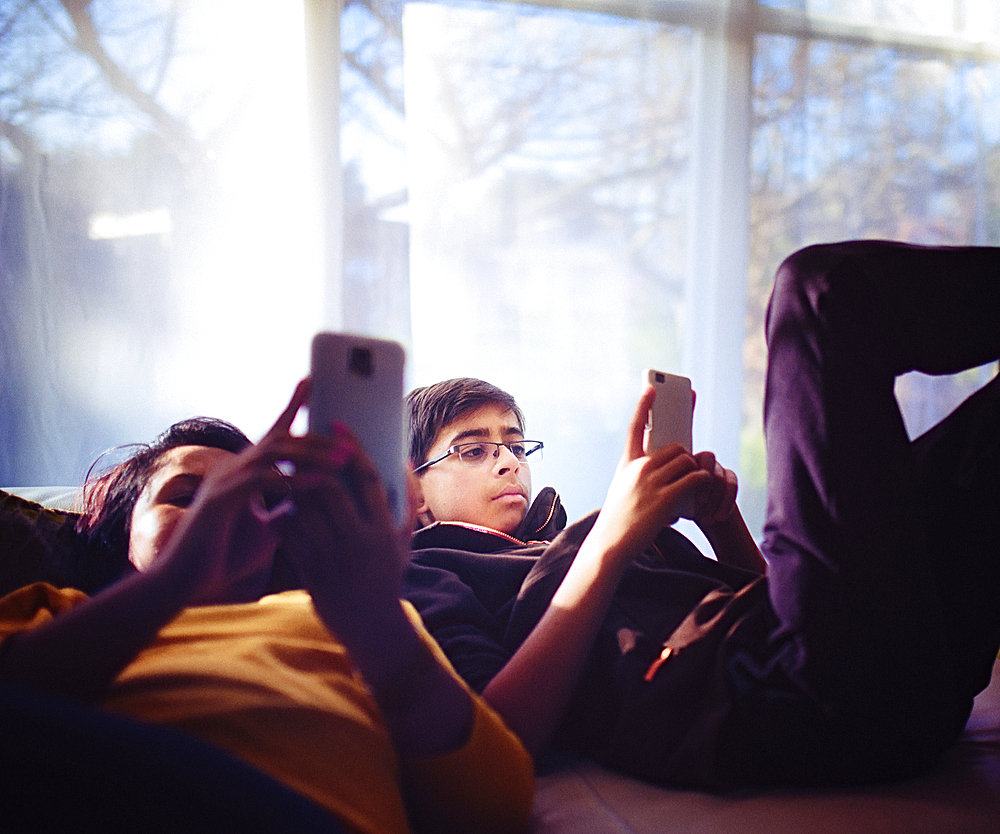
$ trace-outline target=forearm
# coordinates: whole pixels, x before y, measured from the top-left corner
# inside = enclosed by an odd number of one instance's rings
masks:
[[[182,595],[164,593],[165,583],[158,574],[136,574],[69,610],[58,614],[48,623],[13,634],[6,639],[0,652],[0,678],[33,687],[89,701],[96,700],[103,696],[119,673],[154,639],[159,629],[173,618],[183,606]]]
[[[720,562],[762,574],[766,572],[767,565],[738,508],[734,507],[733,511],[724,521],[709,525],[700,526]]]
[[[346,621],[341,612],[324,611],[325,605],[314,592],[314,603],[320,616],[343,642],[378,703],[397,750],[402,754],[417,757],[437,756],[458,749],[466,742],[471,731],[473,713],[470,695],[460,682],[438,659],[407,616],[398,599],[369,600],[364,614]]]
[[[533,756],[539,754],[549,742],[564,714],[628,560],[624,555],[603,550],[594,532],[584,541],[573,563],[542,618],[515,654],[484,690],[483,697],[505,720]]]

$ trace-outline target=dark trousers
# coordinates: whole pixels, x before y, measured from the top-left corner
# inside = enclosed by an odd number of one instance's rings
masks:
[[[765,405],[769,498],[763,549],[769,563],[770,599],[780,624],[742,699],[740,737],[729,750],[730,775],[737,781],[829,783],[868,781],[914,774],[932,765],[963,728],[975,693],[987,685],[1000,640],[1000,382],[994,380],[919,439],[909,440],[893,391],[895,377],[912,370],[935,374],[959,372],[1000,358],[1000,249],[921,247],[874,240],[809,247],[791,256],[778,271],[766,321],[769,358]]]

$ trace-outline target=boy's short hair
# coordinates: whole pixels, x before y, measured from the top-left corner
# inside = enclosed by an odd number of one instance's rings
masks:
[[[523,415],[513,396],[488,382],[473,378],[455,378],[412,390],[407,396],[409,457],[414,467],[424,463],[440,431],[467,413],[489,405],[497,405],[513,413],[522,432],[524,428]]]

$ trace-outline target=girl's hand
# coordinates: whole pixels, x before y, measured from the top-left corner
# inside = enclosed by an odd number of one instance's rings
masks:
[[[276,520],[289,505],[281,500],[287,493],[287,484],[276,466],[280,461],[293,460],[300,454],[289,432],[292,421],[307,396],[307,383],[299,384],[290,402],[274,425],[259,443],[236,455],[226,456],[207,471],[190,505],[174,531],[161,558],[154,565],[153,569],[189,586],[190,605],[255,600],[265,591],[272,570],[275,550],[280,537]]]
[[[288,478],[293,511],[275,519],[282,532],[282,551],[297,569],[319,615],[329,630],[344,643],[375,697],[398,750],[407,755],[432,756],[454,750],[468,738],[472,723],[472,700],[455,678],[437,661],[404,612],[399,597],[413,515],[403,530],[395,527],[386,494],[375,467],[347,428],[335,425],[333,439],[310,434],[297,439],[293,473]]]
[[[289,478],[295,513],[282,521],[283,553],[294,563],[326,624],[347,642],[354,635],[372,634],[373,622],[385,615],[398,616],[400,583],[408,552],[406,531],[395,528],[386,495],[374,465],[346,427],[335,426],[333,440],[312,435],[302,439],[310,445],[311,455],[295,460],[295,473]]]

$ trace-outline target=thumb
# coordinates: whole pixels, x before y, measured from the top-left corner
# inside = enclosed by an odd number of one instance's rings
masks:
[[[640,397],[630,422],[625,448],[623,454],[623,462],[631,461],[644,456],[643,442],[649,413],[656,395],[655,389],[650,385],[645,389]]]

